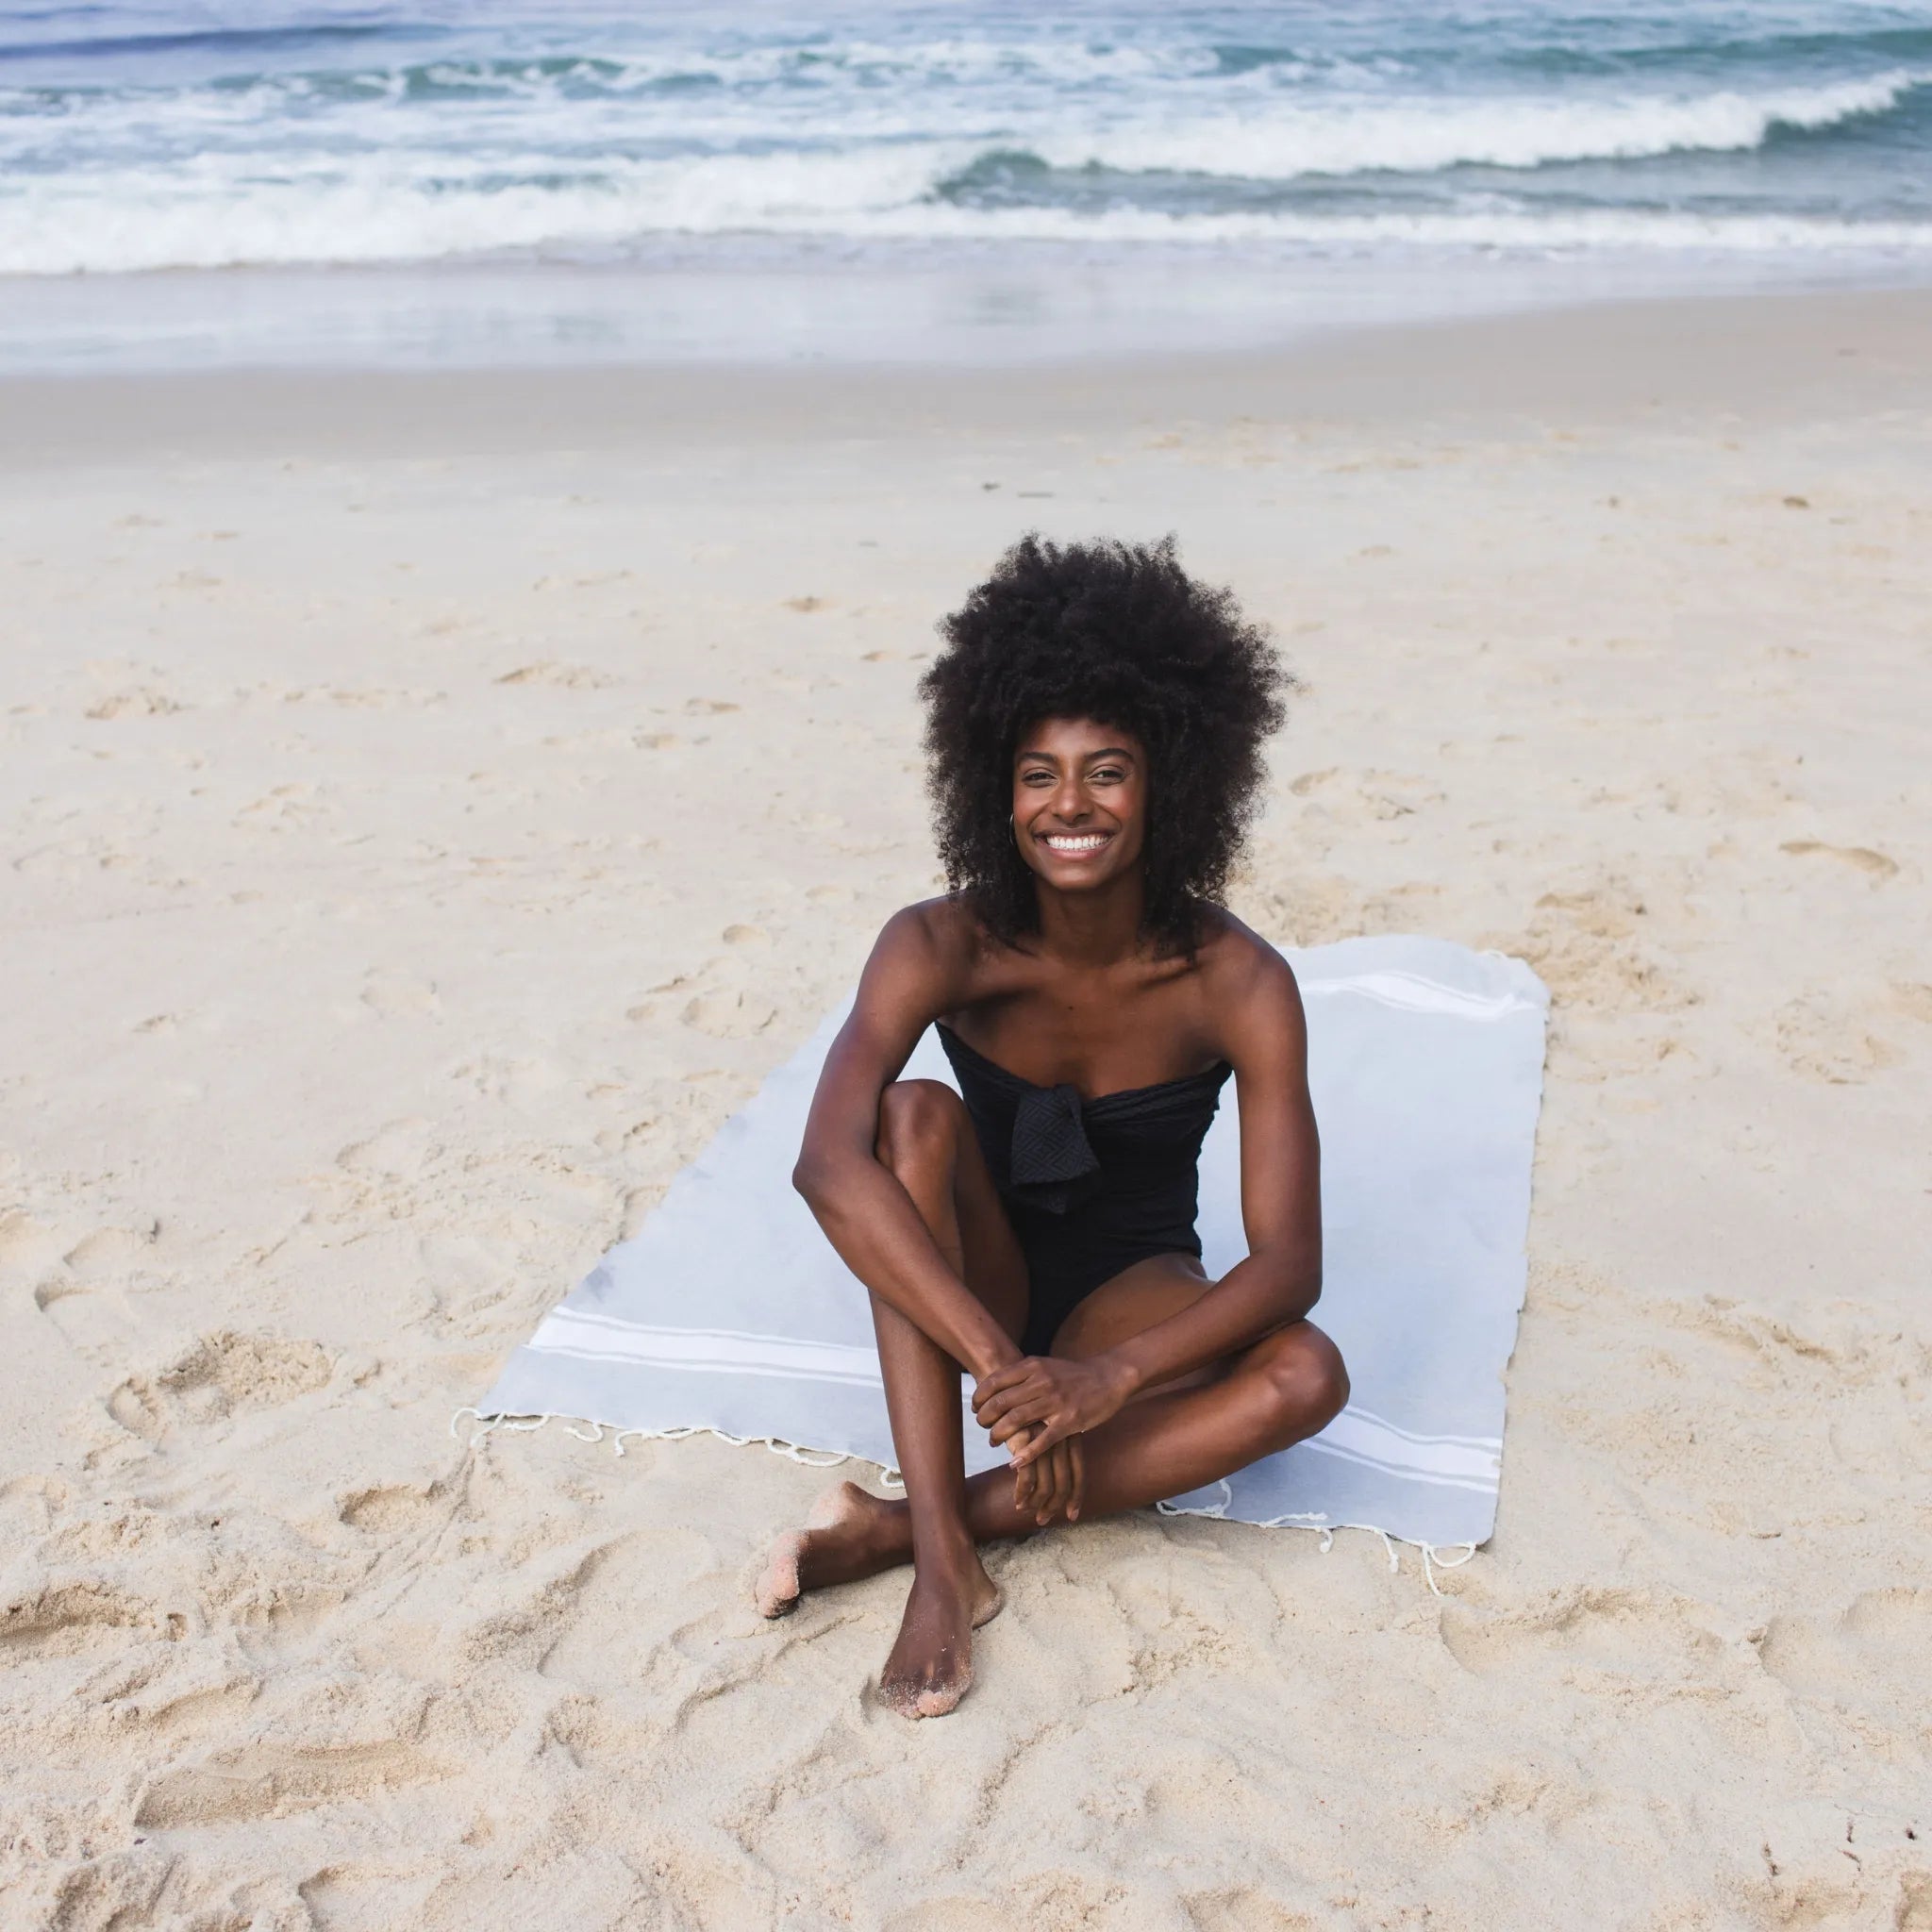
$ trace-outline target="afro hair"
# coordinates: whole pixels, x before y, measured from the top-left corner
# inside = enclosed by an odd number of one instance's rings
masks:
[[[1028,533],[939,625],[946,645],[919,684],[927,710],[925,742],[939,850],[950,888],[966,895],[988,930],[1008,945],[1038,928],[1035,877],[1017,851],[1009,822],[1012,762],[1022,733],[1045,717],[1086,717],[1133,733],[1148,750],[1151,783],[1146,843],[1144,934],[1162,953],[1191,954],[1198,941],[1200,903],[1220,898],[1258,801],[1264,741],[1282,724],[1289,678],[1263,628],[1242,617],[1229,591],[1202,585],[1182,570],[1173,537],[1149,545],[1108,540],[1058,545]]]

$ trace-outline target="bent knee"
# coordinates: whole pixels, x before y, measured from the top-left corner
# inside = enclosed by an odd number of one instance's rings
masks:
[[[1283,1447],[1319,1432],[1341,1411],[1350,1397],[1350,1382],[1341,1354],[1328,1336],[1303,1321],[1266,1339],[1251,1352],[1248,1367],[1257,1379],[1265,1429],[1274,1447]]]
[[[875,1151],[880,1162],[896,1171],[910,1163],[920,1163],[940,1156],[949,1157],[956,1144],[964,1107],[956,1092],[940,1081],[912,1079],[891,1083],[880,1094]]]

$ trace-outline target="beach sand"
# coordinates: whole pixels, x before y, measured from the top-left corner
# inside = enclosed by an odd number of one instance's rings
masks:
[[[0,1919],[8,1927],[1105,1928],[1932,1926],[1932,1331],[1925,1125],[1932,1025],[1924,836],[1932,812],[1932,299],[1877,293],[1608,308],[1321,342],[1291,355],[1057,369],[177,376],[0,387]],[[747,1594],[757,1556],[829,1478],[707,1439],[612,1453],[557,1427],[470,1444],[449,1419],[848,986],[881,919],[933,886],[912,687],[938,616],[1022,528],[1159,535],[1275,626],[1305,681],[1237,908],[1280,941],[1415,929],[1525,956],[1556,1001],[1496,1537],[1431,1595],[1412,1550],[1144,1514],[993,1553],[1009,1607],[979,1639],[979,1683],[956,1717],[912,1726],[874,1701],[904,1581],[881,1577],[766,1625]]]

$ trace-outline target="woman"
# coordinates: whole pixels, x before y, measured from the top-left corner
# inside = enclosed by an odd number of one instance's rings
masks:
[[[932,796],[951,894],[901,910],[882,930],[820,1079],[793,1180],[839,1254],[869,1291],[905,1501],[884,1501],[846,1482],[774,1550],[758,1588],[765,1615],[789,1611],[804,1591],[913,1564],[908,1607],[880,1684],[885,1700],[908,1717],[949,1712],[970,1688],[972,1631],[1001,1607],[975,1545],[1150,1504],[1211,1482],[1323,1428],[1348,1397],[1339,1352],[1307,1318],[1321,1286],[1319,1161],[1298,988],[1283,958],[1217,904],[1262,779],[1261,744],[1281,721],[1284,675],[1261,631],[1242,619],[1228,593],[1191,581],[1169,542],[1055,545],[1028,536],[941,627],[948,646],[924,678]],[[1239,1099],[1246,1258],[1217,1283],[1204,1274],[1194,1226],[1198,1150],[1230,1071]],[[1012,1467],[963,1476],[961,1371],[973,1380],[973,1410]],[[897,1076],[934,1022],[963,1091]]]

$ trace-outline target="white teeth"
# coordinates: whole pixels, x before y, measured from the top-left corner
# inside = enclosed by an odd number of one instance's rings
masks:
[[[1097,850],[1106,841],[1104,835],[1045,835],[1044,841],[1054,851],[1065,853],[1088,852]]]

